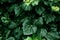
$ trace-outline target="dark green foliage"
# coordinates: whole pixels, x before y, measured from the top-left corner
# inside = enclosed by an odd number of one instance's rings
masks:
[[[0,40],[60,40],[60,0],[0,0]]]

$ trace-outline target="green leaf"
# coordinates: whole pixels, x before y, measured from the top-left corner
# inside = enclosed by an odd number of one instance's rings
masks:
[[[19,16],[20,15],[22,11],[19,6],[16,6],[14,9],[16,17],[17,16]]]
[[[17,28],[13,30],[15,31],[13,32],[16,39],[19,40],[22,33],[20,29],[20,27]]]
[[[60,38],[58,32],[51,32],[48,34],[55,38]]]
[[[8,28],[13,29],[17,27],[17,24],[14,22],[10,22],[10,26],[9,24]]]
[[[45,29],[41,29],[40,34],[42,37],[46,36],[47,34],[47,30]]]
[[[35,37],[35,35],[31,38],[34,40],[42,40],[42,38],[39,34],[37,35]]]
[[[59,12],[60,8],[57,6],[53,6],[51,7],[52,11],[57,12]]]
[[[32,3],[33,7],[34,6],[39,4],[40,0],[34,0]]]
[[[33,25],[25,25],[27,26],[23,26],[23,31],[24,35],[30,35],[34,33],[36,33],[37,29],[37,27]]]
[[[50,24],[51,30],[52,31],[57,31],[57,25],[55,24]]]
[[[15,40],[15,38],[13,37],[9,37],[9,38],[5,40]]]
[[[9,12],[13,12],[15,8],[16,6],[17,8],[17,4],[13,4],[15,5],[10,5],[12,6],[8,7],[7,8]]]
[[[30,37],[25,38],[27,39],[23,39],[26,40],[32,40],[32,38]]]
[[[7,39],[11,31],[6,29],[5,33],[6,31],[6,37]]]
[[[46,40],[57,40],[57,38],[60,38],[57,32],[52,32],[48,33],[45,37],[48,39]]]
[[[34,21],[34,25],[35,25],[39,26],[40,24],[40,26],[43,25],[43,18],[41,17],[39,18]]]
[[[42,7],[37,7],[35,10],[37,14],[42,15],[40,14],[44,14],[42,13],[46,10]]]
[[[10,23],[9,22],[9,19],[6,17],[1,17],[1,21],[6,24]]]
[[[22,4],[22,9],[26,11],[28,11],[32,10],[32,9],[31,5]]]
[[[47,24],[51,22],[54,22],[56,17],[54,15],[48,14],[44,14],[44,20],[46,21],[46,25]]]
[[[2,40],[2,37],[0,37],[0,40]]]
[[[23,23],[23,28],[22,26],[23,32],[23,34],[26,35],[30,35],[34,33],[36,33],[37,29],[38,28],[34,25],[29,25],[28,21],[29,23],[29,20],[25,20]],[[27,25],[27,23],[28,23],[28,24]]]

